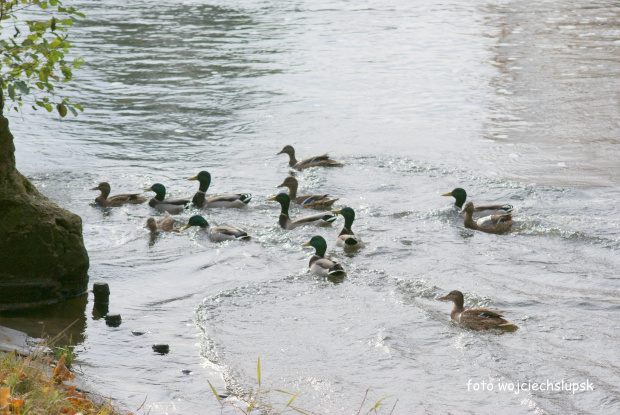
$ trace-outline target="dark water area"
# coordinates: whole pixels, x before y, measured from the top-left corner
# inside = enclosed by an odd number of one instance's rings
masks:
[[[66,91],[87,109],[80,117],[61,119],[32,112],[11,116],[18,167],[50,199],[81,216],[91,264],[90,282],[107,282],[111,289],[110,313],[122,314],[122,325],[112,329],[93,310],[92,295],[62,308],[27,316],[4,316],[1,323],[39,337],[43,329],[54,334],[72,319],[81,376],[100,393],[134,410],[144,402],[152,415],[221,413],[207,382],[235,399],[256,386],[256,361],[261,358],[262,385],[299,394],[297,406],[323,414],[356,414],[369,387],[366,410],[388,394],[381,413],[408,414],[428,413],[517,414],[619,413],[620,409],[619,250],[620,24],[618,2],[539,1],[405,2],[133,1],[73,1],[87,16],[70,34],[86,63]],[[208,169],[214,178],[208,193],[249,192],[254,196],[247,209],[214,209],[203,212],[212,225],[235,224],[252,235],[252,241],[213,243],[193,230],[151,238],[143,224],[158,213],[145,205],[103,209],[93,204],[97,193],[89,190],[103,180],[112,183],[112,193],[133,193],[160,181],[174,197],[191,196],[198,188],[187,178]],[[343,224],[341,217],[332,227],[283,230],[277,225],[279,206],[266,200],[289,173],[296,176],[304,193],[327,193],[340,199],[334,207],[352,206],[357,213],[354,229],[367,244],[360,252],[346,254],[332,245]],[[517,232],[499,237],[467,230],[451,207],[454,199],[440,196],[456,187],[463,187],[475,203],[513,203]],[[454,289],[465,292],[467,307],[486,306],[504,310],[520,330],[502,334],[470,331],[450,323],[451,304],[436,300]],[[299,246],[317,234],[326,237],[329,252],[341,259],[349,275],[337,285],[308,271],[311,250]],[[328,152],[345,167],[291,172],[285,156],[275,154],[286,144],[293,145],[301,158]],[[501,391],[499,385],[556,382],[591,382],[588,391]],[[154,354],[152,344],[170,344],[168,355]],[[180,226],[198,211],[190,210],[177,216]],[[294,207],[292,218],[312,213]],[[494,385],[493,390],[479,390],[483,382]]]

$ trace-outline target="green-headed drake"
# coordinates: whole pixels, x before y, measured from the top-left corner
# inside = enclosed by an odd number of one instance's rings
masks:
[[[494,204],[492,205],[474,205],[474,214],[479,215],[481,214],[478,212],[483,212],[482,214],[486,215],[503,214],[512,212],[514,206],[510,204]],[[465,190],[461,188],[456,188],[448,193],[442,194],[442,196],[451,196],[455,198],[455,209],[460,212],[462,210],[467,198],[467,194]]]
[[[297,161],[295,157],[295,151],[293,147],[287,144],[277,155],[282,154],[287,154],[289,157],[289,165],[294,168],[298,170],[303,170],[303,169],[317,166],[330,167],[338,167],[343,165],[335,160],[330,159],[327,153],[322,155],[308,158],[301,161]]]
[[[177,214],[183,211],[190,202],[190,198],[178,199],[165,199],[166,189],[164,185],[159,183],[155,183],[151,187],[144,189],[147,191],[152,191],[156,193],[154,197],[149,200],[149,206],[154,208],[163,212],[168,212],[172,214]]]
[[[309,262],[309,269],[315,274],[323,276],[341,277],[346,275],[346,272],[339,261],[335,259],[325,255],[327,247],[327,244],[324,238],[320,236],[313,236],[310,241],[301,246],[311,246],[315,248],[315,255],[312,256]]]
[[[512,231],[512,227],[513,223],[512,214],[508,213],[499,215],[486,216],[476,220],[473,219],[474,206],[472,202],[467,202],[463,210],[465,215],[464,220],[464,226],[467,228],[477,230],[488,233],[497,234],[503,234]]]
[[[199,189],[194,196],[192,200],[193,205],[200,208],[243,208],[249,203],[252,197],[251,194],[223,194],[206,197],[206,193],[211,183],[211,176],[209,172],[205,171],[201,171],[195,176],[188,179],[189,180],[199,180]]]
[[[215,242],[220,242],[228,240],[239,240],[250,239],[250,236],[243,230],[235,226],[229,225],[210,227],[206,219],[198,214],[190,218],[188,224],[182,229],[185,230],[192,226],[196,226],[200,227],[202,231],[206,233],[211,240]]]
[[[503,329],[514,330],[518,327],[514,324],[504,319],[500,310],[493,310],[486,308],[478,308],[464,309],[464,297],[461,291],[454,290],[444,297],[439,298],[440,300],[451,301],[455,304],[451,314],[452,320],[474,330]]]
[[[146,202],[147,198],[140,197],[140,193],[132,194],[123,194],[115,195],[110,197],[111,188],[109,183],[105,182],[101,182],[98,186],[89,190],[99,190],[101,193],[95,200],[96,203],[102,206],[107,207],[119,207],[125,204],[140,204]]]
[[[282,184],[276,187],[287,187],[289,190],[289,197],[292,202],[305,208],[320,209],[329,209],[337,199],[330,199],[327,194],[315,194],[297,195],[298,185],[298,180],[291,176],[286,178]]]
[[[290,203],[290,197],[284,193],[280,193],[276,196],[268,199],[270,201],[276,201],[281,204],[281,213],[279,217],[279,224],[284,229],[290,230],[297,227],[310,225],[321,226],[325,226],[330,224],[336,220],[336,215],[330,212],[329,213],[325,212],[299,218],[292,221],[288,214]]]
[[[335,243],[336,247],[353,248],[361,248],[363,244],[361,237],[355,235],[351,228],[353,223],[355,219],[355,213],[353,209],[349,207],[346,207],[340,210],[335,210],[331,212],[342,215],[344,217],[345,221],[343,228],[340,233]]]

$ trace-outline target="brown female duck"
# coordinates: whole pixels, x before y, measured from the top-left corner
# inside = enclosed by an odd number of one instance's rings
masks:
[[[464,222],[464,226],[468,228],[494,234],[502,234],[511,231],[513,223],[512,216],[510,213],[499,215],[488,216],[475,220],[473,219],[474,207],[473,202],[467,202],[463,210],[465,214]]]
[[[276,187],[287,187],[289,190],[289,197],[292,202],[305,208],[322,209],[329,209],[337,199],[330,199],[327,194],[319,195],[321,194],[315,194],[297,195],[298,185],[298,180],[291,176],[286,178],[282,184]]]
[[[329,167],[335,167],[342,166],[342,164],[334,160],[330,159],[327,153],[322,155],[308,158],[301,161],[297,161],[295,157],[295,151],[293,147],[287,144],[277,155],[282,154],[289,154],[289,165],[297,170],[301,170],[307,168],[318,166]]]
[[[515,324],[504,319],[500,310],[493,310],[485,308],[478,308],[464,309],[464,297],[461,291],[454,290],[444,297],[439,298],[440,300],[451,301],[455,304],[451,314],[451,319],[458,323],[462,324],[471,329],[476,330],[501,329],[509,329],[513,330],[517,328]]]
[[[140,204],[146,202],[146,198],[139,197],[140,195],[139,193],[133,194],[122,194],[116,195],[109,197],[111,190],[110,184],[106,182],[102,182],[96,187],[90,190],[99,190],[101,193],[95,200],[96,203],[102,206],[107,207],[119,207],[125,204]]]
[[[174,218],[167,212],[165,212],[165,217],[157,220],[151,217],[148,218],[145,227],[151,231],[151,233],[155,233],[159,230],[170,232],[180,232],[182,228],[174,226]]]

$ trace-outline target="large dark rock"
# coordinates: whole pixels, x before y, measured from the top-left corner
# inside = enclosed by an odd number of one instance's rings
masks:
[[[22,175],[15,168],[13,137],[8,129],[8,120],[0,115],[0,311],[30,308],[53,303],[82,294],[87,290],[89,259],[83,242],[81,218],[55,204],[42,194]]]

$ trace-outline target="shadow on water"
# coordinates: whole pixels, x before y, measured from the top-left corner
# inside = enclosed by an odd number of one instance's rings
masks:
[[[61,346],[67,344],[70,338],[73,345],[84,343],[86,327],[87,326],[85,313],[88,300],[87,294],[68,300],[61,303],[36,309],[30,311],[3,313],[1,321],[4,326],[24,332],[30,337],[35,338],[57,338],[56,344]]]

